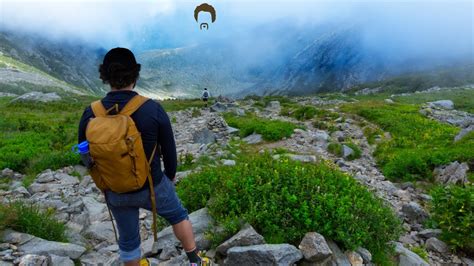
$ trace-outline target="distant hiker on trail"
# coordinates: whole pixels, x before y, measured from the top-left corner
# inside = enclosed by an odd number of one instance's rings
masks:
[[[208,99],[210,96],[210,94],[208,90],[206,89],[208,88],[204,88],[204,90],[202,94],[202,100],[204,101],[205,105],[206,108],[208,105]]]
[[[155,242],[152,252],[157,252],[156,213],[166,219],[172,226],[174,233],[183,246],[191,265],[209,265],[209,260],[199,256],[187,210],[183,207],[176,193],[173,181],[176,171],[177,163],[176,146],[170,121],[167,114],[159,103],[141,96],[133,90],[138,80],[141,67],[130,50],[123,48],[114,48],[108,52],[99,68],[100,77],[103,82],[110,85],[111,91],[102,99],[93,103],[84,110],[79,126],[79,153],[90,155],[89,171],[97,187],[104,192],[105,199],[118,227],[120,257],[125,266],[140,265],[147,265],[147,259],[141,259],[140,242],[139,208],[151,210],[153,214],[153,235]],[[160,154],[163,160],[164,170],[160,164]]]

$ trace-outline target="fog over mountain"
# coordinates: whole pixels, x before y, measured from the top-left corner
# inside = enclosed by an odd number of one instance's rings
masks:
[[[196,1],[91,1],[87,0],[57,1],[23,1],[3,0],[0,4],[0,31],[23,36],[38,36],[46,42],[76,45],[94,47],[95,52],[119,46],[128,47],[137,53],[139,60],[143,65],[142,78],[138,86],[149,95],[163,96],[196,96],[204,86],[218,93],[226,94],[257,93],[310,93],[320,91],[347,89],[356,84],[385,78],[413,71],[423,71],[451,65],[474,65],[473,1],[364,1],[261,1],[255,2],[242,0],[208,1],[217,11],[217,21],[210,24],[210,29],[201,31],[193,16]],[[98,68],[93,59],[77,68],[91,67],[89,76]],[[5,49],[5,45],[0,43],[4,53],[15,57],[14,48]],[[90,77],[91,81],[77,86],[95,86],[98,77]],[[210,17],[204,14],[199,17],[200,21],[209,21]],[[23,47],[22,40],[17,38],[16,45]]]

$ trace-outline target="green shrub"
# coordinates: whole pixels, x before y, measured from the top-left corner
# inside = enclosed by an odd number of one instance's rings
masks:
[[[433,199],[431,203],[431,218],[435,224],[433,224],[442,230],[441,238],[449,244],[453,249],[462,249],[468,253],[474,254],[474,185],[468,184],[463,187],[462,186],[438,187],[434,188],[431,193]]]
[[[459,128],[432,120],[423,116],[418,112],[419,106],[400,104],[386,104],[382,102],[360,102],[356,104],[345,105],[341,108],[345,111],[357,114],[378,125],[382,130],[390,132],[392,136],[392,140],[384,141],[378,145],[374,154],[383,171],[384,175],[393,180],[403,180],[407,181],[420,180],[424,180],[432,178],[432,170],[437,166],[449,163],[453,161],[469,161],[474,159],[474,133],[466,136],[460,141],[454,143],[453,139],[459,131]]]
[[[354,249],[362,245],[376,254],[383,253],[387,247],[387,242],[397,238],[400,232],[400,222],[392,212],[390,208],[351,177],[330,166],[323,164],[305,164],[285,159],[274,161],[269,153],[262,155],[251,155],[238,158],[236,166],[205,167],[201,173],[192,174],[178,185],[177,190],[186,207],[191,211],[207,206],[212,216],[230,233],[236,232],[243,223],[248,222],[271,243],[289,242],[295,244],[299,243],[306,232],[315,231],[338,242],[348,249]]]
[[[254,132],[262,135],[263,139],[270,141],[276,141],[284,138],[285,137],[290,137],[294,129],[298,127],[294,124],[289,122],[278,120],[273,120],[262,118],[256,117],[255,115],[249,114],[245,116],[237,116],[230,113],[225,113],[224,117],[229,126],[239,128],[241,137],[245,137],[254,133]]]
[[[52,208],[45,211],[41,211],[38,206],[28,203],[18,201],[7,204],[0,204],[0,230],[4,230],[6,228],[10,228],[17,231],[30,234],[47,240],[63,242],[67,242],[65,231],[66,229],[65,224],[57,220],[54,216],[55,212]]]

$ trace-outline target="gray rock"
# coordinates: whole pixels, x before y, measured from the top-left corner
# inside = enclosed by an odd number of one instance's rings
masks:
[[[329,263],[331,263],[328,265],[348,266],[351,266],[351,264],[349,260],[346,255],[342,252],[335,242],[328,240],[327,243],[329,246],[332,252],[333,253],[328,262]]]
[[[423,237],[421,238],[428,239],[433,237],[437,237],[443,232],[439,229],[425,229],[418,233],[418,236]]]
[[[474,131],[474,125],[471,125],[467,127],[462,129],[455,137],[454,140],[455,142],[459,141],[471,132]]]
[[[19,246],[18,245],[18,250],[29,254],[52,254],[60,256],[66,256],[70,258],[75,259],[79,258],[86,250],[84,247],[74,244],[57,242],[45,240],[40,238],[35,237],[27,242]]]
[[[16,98],[11,101],[12,103],[15,102],[31,101],[38,102],[49,102],[61,100],[61,97],[54,92],[50,93],[45,93],[33,91],[22,95]]]
[[[103,241],[107,241],[109,243],[114,243],[115,241],[115,235],[113,230],[112,223],[111,221],[106,221],[104,222],[96,222],[91,224],[87,229],[85,233],[87,237],[97,240],[101,242]]]
[[[182,254],[182,255],[175,257],[170,260],[160,263],[159,266],[184,266],[189,265],[189,262],[187,258],[186,254]]]
[[[409,202],[411,203],[405,204],[403,205],[401,210],[408,220],[414,222],[421,223],[427,219],[428,218],[428,214],[427,213],[418,203],[414,202]]]
[[[387,103],[391,104],[395,102],[391,99],[385,99],[384,101]]]
[[[83,177],[87,175],[88,175],[88,169],[84,166],[80,165],[76,165],[75,164],[74,169],[81,177]]]
[[[235,166],[236,164],[235,160],[222,160],[223,165],[226,166]]]
[[[261,235],[257,233],[251,225],[247,224],[246,226],[235,235],[221,244],[216,248],[216,252],[222,255],[227,255],[227,250],[233,247],[240,246],[247,246],[265,244],[265,240]]]
[[[409,266],[413,265],[414,266],[429,266],[429,264],[424,261],[420,256],[404,247],[401,243],[396,242],[395,245],[395,251],[397,255],[398,259],[398,265],[402,266],[406,265]]]
[[[332,133],[331,136],[332,139],[339,142],[343,142],[345,140],[346,136],[344,132],[340,131],[336,131]]]
[[[168,246],[164,248],[160,254],[159,259],[162,260],[168,260],[179,255],[179,253],[175,246]]]
[[[202,250],[208,249],[210,243],[205,238],[205,234],[208,229],[212,226],[213,220],[210,216],[207,209],[203,208],[190,214],[188,219],[191,221],[198,248]],[[180,242],[175,236],[171,226],[169,226],[164,229],[158,233],[158,249],[163,249],[167,246],[179,246]],[[143,249],[148,248],[143,245],[142,246]]]
[[[82,201],[86,210],[88,214],[89,218],[91,224],[98,221],[102,221],[108,218],[109,216],[106,204],[100,203],[92,197],[88,196],[86,197],[82,197]]]
[[[326,241],[323,235],[313,232],[306,233],[299,246],[300,251],[301,250],[303,255],[306,260],[313,262],[321,262],[327,259],[333,254]]]
[[[243,141],[247,143],[248,144],[257,144],[262,142],[262,135],[254,133],[244,138],[243,137]]]
[[[279,101],[273,101],[269,102],[269,103],[267,107],[267,109],[272,110],[278,111],[278,113],[281,109],[281,106]]]
[[[363,266],[364,264],[363,258],[362,258],[360,254],[354,251],[346,251],[346,253],[345,253],[352,266]]]
[[[369,264],[372,260],[372,254],[367,249],[359,247],[359,248],[356,249],[356,252],[359,253],[363,260],[365,264]]]
[[[54,266],[74,266],[74,263],[70,258],[66,257],[58,256],[54,255],[50,255],[51,261],[51,265]]]
[[[49,261],[48,257],[43,255],[28,254],[23,256],[22,256],[19,261],[19,266],[48,266],[49,262]]]
[[[440,101],[430,102],[429,101],[429,106],[432,108],[438,108],[445,109],[449,110],[454,109],[454,103],[450,100],[438,100]]]
[[[109,252],[105,253],[91,252],[84,255],[80,258],[80,262],[82,266],[98,266],[96,265],[119,266],[123,264],[120,261],[119,254]]]
[[[468,258],[461,258],[462,262],[468,266],[474,266],[474,261]]]
[[[448,165],[442,166],[435,168],[434,173],[435,178],[436,182],[443,184],[463,184],[467,183],[467,174],[469,167],[467,163],[460,163],[456,161]]]
[[[34,236],[27,234],[18,232],[8,229],[6,229],[3,233],[2,237],[2,241],[5,242],[17,245],[20,245],[25,243],[29,241],[34,238]]]
[[[346,145],[342,145],[343,153],[344,154],[342,154],[344,158],[346,158],[354,154],[354,150],[348,146]]]
[[[432,251],[434,251],[440,253],[445,253],[449,250],[447,245],[442,241],[434,237],[430,237],[426,242],[426,249]]]
[[[224,112],[228,110],[227,105],[219,102],[217,102],[211,106],[210,109],[211,112]]]
[[[317,160],[316,156],[312,155],[298,155],[290,154],[292,155],[288,155],[291,160],[309,163],[315,163]]]
[[[316,131],[313,135],[314,140],[318,142],[327,142],[329,140],[329,136],[327,132],[325,131],[317,130],[319,131]]]
[[[193,142],[195,143],[206,144],[213,143],[216,141],[216,137],[214,133],[210,130],[208,128],[204,128],[204,129],[197,131],[193,133]]]
[[[13,178],[14,174],[14,171],[8,168],[4,168],[6,169],[3,169],[0,175],[1,178]]]
[[[287,244],[272,244],[274,245],[265,244],[263,245],[257,245],[242,247],[236,247],[230,248],[227,252],[227,257],[223,265],[284,265],[290,265],[302,259],[302,253],[294,246]]]
[[[238,135],[240,131],[239,129],[228,126],[227,128],[227,132],[231,135]]]

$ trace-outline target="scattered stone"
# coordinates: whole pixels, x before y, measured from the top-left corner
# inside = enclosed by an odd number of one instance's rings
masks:
[[[460,163],[456,161],[448,165],[442,166],[435,168],[434,173],[435,178],[436,182],[443,184],[463,184],[467,183],[467,174],[469,167],[467,163]]]
[[[115,233],[114,233],[111,221],[108,221],[104,222],[96,222],[92,223],[86,231],[85,233],[87,237],[97,240],[101,242],[103,241],[107,241],[109,243],[114,243],[115,241]]]
[[[204,128],[204,129],[197,131],[193,133],[193,139],[194,143],[206,144],[213,143],[216,141],[216,137],[214,133],[210,130],[208,128]]]
[[[236,161],[234,160],[222,160],[223,165],[226,166],[234,166],[236,165]]]
[[[352,251],[348,251],[345,253],[350,262],[352,266],[362,266],[364,265],[364,261],[360,254],[356,252]]]
[[[216,248],[216,252],[222,255],[226,255],[228,250],[233,247],[240,246],[240,247],[245,246],[249,246],[256,245],[265,244],[265,240],[261,235],[257,233],[251,225],[246,224],[242,230],[241,230],[235,235],[221,244]]]
[[[28,254],[53,254],[59,256],[66,256],[70,258],[75,259],[79,258],[86,250],[84,247],[75,244],[65,243],[50,241],[35,237],[31,240],[19,246],[18,245],[18,250],[24,252]]]
[[[410,265],[425,266],[429,266],[429,264],[424,261],[420,256],[404,247],[401,243],[396,242],[395,245],[395,252],[397,253],[398,261],[398,265]]]
[[[211,112],[224,112],[228,110],[227,105],[220,102],[217,102],[211,106],[210,109]]]
[[[429,218],[427,213],[418,203],[414,202],[409,202],[411,203],[405,204],[403,205],[401,210],[408,220],[412,222],[416,222],[421,223],[427,219],[425,218]]]
[[[17,245],[21,245],[29,241],[34,238],[34,236],[27,234],[18,232],[8,229],[7,229],[3,232],[2,241],[4,242],[13,244]]]
[[[292,154],[288,155],[291,160],[303,162],[308,163],[315,163],[317,160],[316,156],[312,155],[297,155]]]
[[[321,262],[327,259],[333,254],[326,241],[324,236],[314,232],[310,232],[305,235],[300,244],[299,247],[304,257],[307,261],[316,262]]]
[[[65,266],[74,266],[74,263],[70,258],[61,256],[51,255],[50,254],[51,261],[51,265],[56,266],[56,265]]]
[[[384,101],[387,103],[392,104],[395,102],[391,99],[385,99]]]
[[[31,254],[27,254],[20,258],[18,265],[21,266],[48,266],[49,262],[49,260],[47,256]]]
[[[340,131],[336,131],[331,134],[331,138],[335,140],[336,141],[341,142],[345,141],[346,136],[344,132]]]
[[[254,133],[244,138],[243,137],[243,141],[247,143],[248,144],[257,144],[263,142],[262,135]]]
[[[431,108],[438,108],[445,109],[449,110],[454,109],[454,103],[450,100],[438,100],[440,101],[430,102],[428,103]]]
[[[442,231],[439,229],[426,229],[418,233],[419,236],[425,239],[428,239],[433,237],[437,237],[441,235]]]
[[[356,249],[356,252],[362,257],[363,261],[365,264],[369,264],[372,260],[372,254],[367,249],[360,247]]]
[[[257,245],[242,247],[236,247],[230,248],[227,252],[227,257],[223,264],[228,266],[235,265],[291,265],[300,260],[303,256],[301,252],[294,246],[287,244],[266,244],[262,245]]]
[[[459,141],[471,132],[474,131],[474,125],[471,125],[467,127],[462,129],[459,133],[455,136],[454,141],[457,142]]]
[[[13,178],[14,174],[14,171],[8,168],[6,168],[2,170],[0,177],[5,178]]]
[[[278,101],[272,101],[268,104],[267,109],[274,110],[280,112],[281,108],[280,102]]]
[[[343,156],[344,158],[348,158],[350,156],[354,154],[354,150],[348,146],[346,145],[342,145],[343,152]]]
[[[329,136],[326,131],[323,131],[320,130],[316,131],[313,135],[314,141],[319,142],[327,142],[329,140]]]
[[[228,126],[227,129],[227,130],[230,136],[231,135],[238,135],[240,131],[239,129]]]
[[[430,237],[426,242],[426,249],[432,251],[433,251],[444,254],[445,253],[448,251],[448,246],[442,241],[434,237]]]
[[[347,266],[351,265],[349,260],[346,255],[342,252],[335,242],[328,240],[327,242],[333,254],[332,255],[329,262],[333,264],[329,264],[331,265],[338,265]]]
[[[50,93],[45,93],[33,91],[19,96],[11,101],[12,103],[15,102],[31,101],[38,102],[49,102],[61,100],[61,97],[54,92]]]

